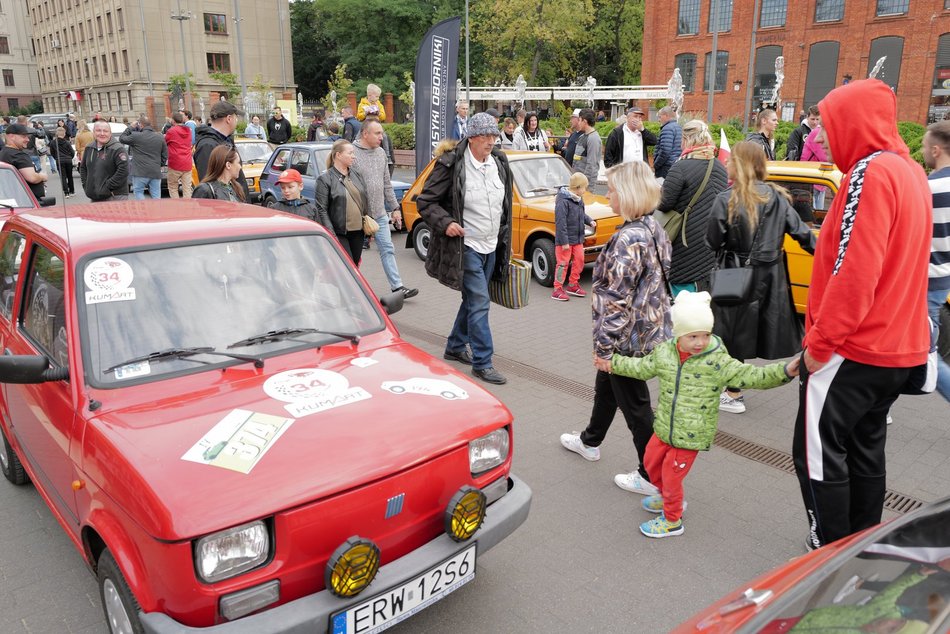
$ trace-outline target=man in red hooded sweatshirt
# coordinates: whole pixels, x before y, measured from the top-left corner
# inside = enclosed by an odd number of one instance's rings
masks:
[[[914,366],[925,363],[930,344],[926,307],[929,248],[932,229],[932,199],[924,171],[911,157],[896,128],[896,98],[890,87],[876,79],[854,81],[831,92],[820,103],[824,145],[839,168],[846,173],[839,192],[823,224],[817,244],[807,310],[799,405],[792,450],[809,524],[808,547],[818,547],[880,523],[885,493],[885,460],[886,416]]]

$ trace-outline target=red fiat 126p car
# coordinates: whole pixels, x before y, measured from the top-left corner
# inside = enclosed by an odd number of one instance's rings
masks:
[[[527,519],[531,497],[530,488],[511,474],[512,415],[496,398],[451,368],[401,340],[387,314],[402,307],[399,293],[377,300],[334,239],[311,221],[245,205],[194,200],[172,203],[128,202],[33,210],[4,217],[0,235],[0,407],[2,472],[14,485],[32,481],[98,578],[105,615],[112,632],[363,632],[383,630],[473,579],[479,558]]]

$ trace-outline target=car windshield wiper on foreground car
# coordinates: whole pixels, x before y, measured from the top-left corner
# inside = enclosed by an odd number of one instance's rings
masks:
[[[228,348],[240,347],[277,341],[298,335],[307,334],[318,334],[334,336],[349,341],[356,346],[359,342],[360,338],[357,334],[328,331],[312,328],[284,328],[282,329],[272,330],[265,333],[240,340],[229,345]]]
[[[102,372],[108,373],[125,366],[146,361],[153,362],[168,359],[180,359],[203,354],[227,357],[254,363],[255,367],[260,368],[264,367],[264,361],[260,357],[219,351],[209,346],[203,347],[184,347],[170,348],[135,357],[112,366]]]

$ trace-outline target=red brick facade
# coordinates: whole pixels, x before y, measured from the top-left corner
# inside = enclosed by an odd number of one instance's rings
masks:
[[[816,0],[792,0],[788,5],[784,26],[759,27],[756,31],[756,49],[767,46],[780,47],[785,61],[785,79],[780,95],[781,104],[796,115],[805,107],[812,105],[835,85],[840,85],[850,77],[856,79],[867,77],[873,40],[883,37],[904,39],[878,40],[878,47],[884,42],[903,44],[898,77],[892,53],[885,64],[884,80],[897,87],[899,119],[925,123],[929,115],[941,118],[950,103],[950,0],[908,0],[906,13],[878,17],[878,5],[902,8],[902,3],[883,0],[843,0],[843,19],[825,22],[816,22]],[[642,84],[665,84],[672,74],[676,55],[692,54],[696,56],[693,90],[684,93],[684,112],[706,113],[709,93],[702,89],[707,57],[711,50],[713,36],[709,29],[711,0],[699,0],[698,34],[677,35],[681,3],[695,7],[696,0],[674,0],[664,3],[647,0],[644,24]],[[734,0],[730,30],[719,33],[717,50],[728,52],[724,90],[715,92],[713,117],[717,122],[743,115],[748,81],[754,0]],[[812,64],[812,85],[807,87],[812,46],[821,42],[839,42],[839,49],[836,72],[833,56],[827,60],[817,57]],[[771,82],[757,89],[754,77],[752,109],[758,109],[763,94],[770,93]],[[827,54],[835,45],[821,45],[818,52]],[[782,5],[771,0],[759,0],[773,7]],[[938,56],[938,47],[944,34],[942,54]],[[726,0],[719,0],[721,7],[729,5]],[[941,85],[933,91],[935,81]]]

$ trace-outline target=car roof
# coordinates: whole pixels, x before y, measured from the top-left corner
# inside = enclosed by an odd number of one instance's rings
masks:
[[[149,201],[129,201],[65,205],[30,210],[14,215],[5,222],[4,229],[13,228],[25,233],[38,235],[65,251],[71,251],[76,259],[90,252],[218,238],[228,239],[285,233],[320,233],[322,229],[319,224],[293,215],[255,206],[218,200],[196,199],[177,199],[160,203]]]
[[[771,176],[786,176],[792,178],[819,178],[833,180],[839,183],[843,175],[837,167],[830,163],[826,163],[803,161],[769,161],[767,164],[767,173]]]

